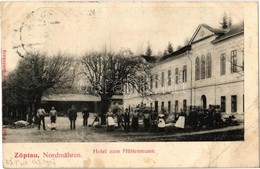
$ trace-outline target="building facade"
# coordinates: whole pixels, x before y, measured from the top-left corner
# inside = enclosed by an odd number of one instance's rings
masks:
[[[200,106],[207,109],[211,105],[220,105],[221,109],[224,114],[232,114],[243,119],[244,107],[244,25],[242,23],[234,25],[227,29],[216,29],[204,24],[199,25],[197,29],[191,38],[188,45],[149,64],[152,64],[151,75],[143,77],[144,81],[144,86],[145,94],[141,94],[137,90],[131,89],[127,85],[124,94],[124,107],[135,107],[139,105],[143,105],[154,108],[158,112],[163,109],[169,113],[179,112],[180,109],[187,110],[189,106]]]

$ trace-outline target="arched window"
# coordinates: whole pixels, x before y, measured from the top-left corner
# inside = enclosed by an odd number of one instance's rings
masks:
[[[221,53],[220,60],[220,75],[224,75],[226,71],[226,55],[224,52],[222,55]]]
[[[199,57],[197,57],[195,63],[195,80],[199,80],[200,78],[200,62]]]
[[[209,53],[208,52],[206,64],[207,66],[207,78],[210,78],[212,75],[212,67],[211,54]]]
[[[201,58],[201,79],[205,79],[205,67],[206,69],[205,64],[205,58],[204,54]]]

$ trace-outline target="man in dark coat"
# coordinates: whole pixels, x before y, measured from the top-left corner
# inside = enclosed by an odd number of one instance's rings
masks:
[[[209,105],[208,114],[208,123],[210,128],[213,127],[213,113],[214,109],[213,109],[212,105]]]
[[[68,111],[68,115],[70,122],[70,127],[71,131],[73,128],[75,131],[76,126],[75,121],[76,123],[77,116],[77,112],[74,105],[72,105],[72,108]]]
[[[125,132],[128,132],[129,130],[130,116],[130,110],[129,112],[128,108],[126,108],[123,117],[124,115],[124,126]]]
[[[83,115],[83,126],[87,126],[88,125],[88,121],[89,113],[88,109],[85,107],[82,113]]]

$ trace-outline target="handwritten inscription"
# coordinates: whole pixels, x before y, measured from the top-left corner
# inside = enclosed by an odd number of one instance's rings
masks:
[[[35,153],[27,153],[15,152],[13,156],[4,160],[4,165],[5,163],[6,168],[11,167],[24,167],[29,166],[55,167],[56,165],[56,159],[63,158],[82,158],[82,155],[79,153],[73,153],[67,152],[63,153],[59,152],[52,153],[48,152],[43,152],[43,154],[42,155]]]
[[[42,167],[40,166],[49,167],[54,167],[56,166],[56,162],[54,158],[52,159],[47,159],[49,160],[43,159],[26,159],[28,160],[13,158],[12,157],[10,158],[5,159],[4,164],[5,162],[5,167],[20,167],[33,166],[37,166]]]

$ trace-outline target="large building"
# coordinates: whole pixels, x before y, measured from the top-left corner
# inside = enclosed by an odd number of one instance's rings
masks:
[[[200,106],[207,109],[209,105],[220,105],[223,113],[228,114],[232,114],[243,119],[244,105],[244,23],[234,25],[227,29],[216,29],[204,24],[199,25],[197,29],[191,38],[188,45],[170,54],[158,59],[145,57],[145,61],[152,65],[151,76],[147,77],[146,74],[144,78],[147,83],[146,84],[145,90],[147,90],[146,94],[141,94],[134,90],[125,89],[124,98],[124,107],[135,107],[138,105],[145,105],[149,107],[153,107],[157,112],[163,109],[170,113],[179,112],[181,108],[185,110],[190,106]]]

